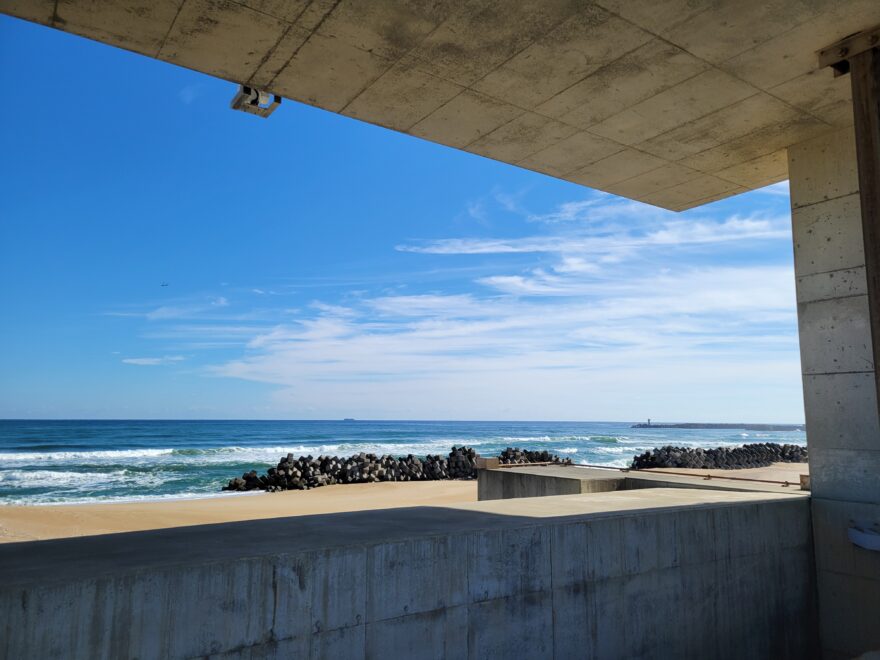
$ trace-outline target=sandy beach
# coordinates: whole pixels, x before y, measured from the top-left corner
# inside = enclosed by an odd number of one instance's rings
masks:
[[[477,481],[427,481],[423,482],[393,482],[332,486],[311,490],[269,494],[259,493],[197,499],[91,504],[59,505],[0,506],[0,543],[28,541],[239,521],[349,511],[420,506],[436,506],[477,501]],[[778,463],[765,468],[734,470],[697,470],[679,469],[661,470],[716,478],[731,477],[778,480],[798,483],[800,474],[809,473],[807,464]]]
[[[394,482],[332,486],[311,490],[268,494],[264,493],[222,496],[213,498],[95,504],[24,506],[0,506],[0,543],[28,541],[239,521],[363,510],[452,504],[477,501],[477,481],[428,481],[424,482]]]

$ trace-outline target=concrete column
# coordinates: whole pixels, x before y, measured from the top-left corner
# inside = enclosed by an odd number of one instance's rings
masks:
[[[852,127],[796,145],[788,149],[800,341],[812,491],[812,507],[821,639],[824,658],[847,658],[880,648],[880,554],[850,544],[846,532],[853,523],[880,525],[880,415],[878,411],[871,320],[868,301],[856,147]]]

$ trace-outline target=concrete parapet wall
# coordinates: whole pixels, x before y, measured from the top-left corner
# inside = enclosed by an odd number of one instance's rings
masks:
[[[812,563],[808,499],[799,497],[657,489],[648,497],[641,491],[486,502],[452,509],[419,508],[270,520],[0,546],[0,656],[11,658],[370,658],[639,657],[666,658],[805,658],[814,646]]]

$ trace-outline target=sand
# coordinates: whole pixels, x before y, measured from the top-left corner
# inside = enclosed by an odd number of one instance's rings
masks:
[[[434,481],[430,482],[395,482],[322,487],[314,490],[267,494],[261,493],[196,499],[96,504],[24,506],[0,506],[0,543],[50,539],[259,519],[374,509],[420,506],[436,506],[477,501],[477,481]],[[765,468],[726,470],[663,469],[657,471],[686,473],[703,476],[723,477],[727,476],[788,481],[798,485],[800,474],[808,474],[808,464],[777,463]]]
[[[430,482],[396,482],[331,486],[311,490],[268,494],[264,493],[235,495],[199,499],[66,505],[0,506],[0,543],[50,539],[259,519],[374,509],[455,504],[477,501],[477,481],[434,481]]]

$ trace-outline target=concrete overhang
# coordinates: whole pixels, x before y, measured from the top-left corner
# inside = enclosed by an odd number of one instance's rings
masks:
[[[585,1],[351,0],[5,0],[0,11],[227,80],[251,85],[304,103],[565,180],[673,210],[684,210],[787,178],[786,147],[852,123],[850,81],[818,66],[816,51],[851,34],[880,23],[879,0],[613,0]]]

